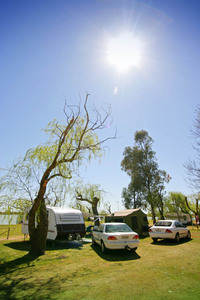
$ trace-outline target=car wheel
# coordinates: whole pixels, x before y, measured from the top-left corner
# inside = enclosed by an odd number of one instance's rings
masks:
[[[175,237],[175,240],[178,244],[180,240],[180,238],[179,233],[177,233]]]
[[[101,243],[101,249],[103,253],[106,253],[107,252],[107,248],[105,246],[103,240]]]
[[[96,243],[94,237],[92,235],[92,245],[96,245],[94,244]]]
[[[131,251],[133,253],[135,253],[137,249],[137,246],[136,248],[132,248]]]
[[[153,242],[157,242],[158,239],[157,238],[153,238]]]
[[[188,231],[187,238],[188,239],[190,240],[191,238],[191,233],[192,232]]]

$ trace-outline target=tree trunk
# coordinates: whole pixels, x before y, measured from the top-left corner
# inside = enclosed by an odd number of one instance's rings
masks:
[[[100,199],[96,197],[94,197],[92,203],[92,210],[94,215],[98,216],[99,214],[98,213],[97,206]],[[100,225],[100,224],[99,218],[95,220],[95,224],[93,225],[98,226]]]
[[[166,219],[164,217],[164,210],[163,199],[161,195],[159,195],[160,203],[159,211],[161,219],[162,220]]]
[[[160,209],[159,207],[160,219],[163,220],[165,219],[163,212],[163,209]]]
[[[46,187],[47,181],[43,179],[40,185],[40,189],[38,194],[34,201],[34,203],[29,213],[29,222],[28,224],[29,228],[29,232],[31,245],[30,254],[37,257],[45,254],[46,246],[46,241],[48,229],[48,222],[44,197],[46,191]]]
[[[36,257],[40,256],[45,254],[46,246],[46,241],[48,229],[48,221],[47,216],[45,202],[43,198],[40,202],[41,202],[40,206],[37,211],[35,210],[33,206],[29,214],[29,230],[31,245],[30,254]]]
[[[154,208],[151,202],[151,211],[153,223],[154,225],[156,222],[156,220]]]

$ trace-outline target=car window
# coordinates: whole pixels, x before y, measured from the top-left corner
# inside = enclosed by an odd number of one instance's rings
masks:
[[[155,223],[154,226],[158,226],[169,227],[172,225],[172,222],[166,221],[159,221]]]
[[[106,233],[121,232],[129,232],[133,230],[127,225],[125,224],[117,224],[115,225],[106,225],[105,231]]]
[[[175,226],[178,227],[184,227],[182,223],[179,222],[175,222]]]
[[[179,222],[175,222],[175,226],[177,227],[181,227],[180,226]]]

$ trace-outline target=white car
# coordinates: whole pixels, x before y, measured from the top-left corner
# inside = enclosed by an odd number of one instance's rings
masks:
[[[130,228],[127,224],[123,223],[104,223],[99,226],[99,227],[95,228],[94,226],[94,229],[92,233],[92,244],[96,243],[100,245],[103,253],[108,249],[127,249],[135,251],[138,248],[139,244],[139,235]]]
[[[191,238],[191,234],[188,228],[178,221],[176,220],[161,220],[157,222],[149,229],[149,234],[150,236],[153,240],[155,242],[159,239],[173,239],[178,243],[181,238],[186,238],[190,239]]]

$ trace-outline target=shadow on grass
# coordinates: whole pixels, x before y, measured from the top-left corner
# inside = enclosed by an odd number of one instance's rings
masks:
[[[172,247],[187,243],[193,239],[182,238],[184,239],[180,239],[180,241],[178,242],[174,241],[176,240],[170,239],[161,239],[156,242],[152,241],[151,245],[152,243],[152,245],[167,246],[174,246]]]
[[[85,243],[86,244],[88,242],[70,241],[47,241],[46,248],[47,251],[65,249],[74,249],[81,250],[81,249]],[[22,241],[18,242],[15,242],[5,243],[4,246],[9,247],[16,250],[25,251],[29,251],[31,246],[29,241]]]
[[[61,287],[59,283],[56,278],[50,278],[46,281],[43,282],[42,287],[37,280],[37,278],[34,279],[31,273],[31,269],[34,265],[33,261],[37,261],[38,258],[33,257],[29,254],[27,254],[22,257],[16,259],[6,263],[0,264],[0,300],[17,299],[27,299],[31,300],[40,299],[50,299],[52,294],[52,289],[54,293],[59,292]],[[30,271],[28,273],[27,271],[23,272],[23,271],[30,267]]]
[[[39,258],[34,257],[27,253],[21,257],[10,261],[6,262],[0,259],[0,299],[15,299],[14,294],[17,292],[18,295],[20,295],[19,299],[36,299],[36,295],[38,295],[38,299],[50,299],[52,292],[52,287],[54,292],[60,290],[60,286],[61,282],[57,282],[57,278],[51,278],[42,285],[42,290],[40,284],[38,288],[38,283],[33,285],[29,283],[29,278],[32,278],[31,272],[31,268],[35,265],[34,261],[36,262]],[[77,241],[55,241],[54,245],[48,241],[46,251],[66,249],[72,249],[81,250],[85,242],[81,243]],[[28,252],[31,246],[29,241],[21,241],[19,242],[12,242],[3,244],[5,247],[9,247],[16,250]],[[22,271],[30,267],[30,272],[25,271],[25,272]],[[30,275],[22,275],[26,273]],[[27,295],[23,296],[22,294]],[[34,279],[32,282],[34,283]]]
[[[133,260],[140,259],[140,256],[135,252],[127,250],[107,250],[107,252],[106,253],[102,253],[101,248],[99,245],[95,244],[96,245],[91,245],[91,247],[96,253],[99,256],[103,259],[109,261],[122,261]]]
[[[32,256],[28,253],[22,257],[16,259],[9,262],[1,262],[0,267],[1,274],[6,274],[14,272],[15,270],[19,270],[19,268],[21,269],[29,267],[31,262],[35,260],[36,260],[36,258]]]
[[[27,281],[27,277],[21,277],[19,278],[15,278],[9,279],[9,282],[6,282],[6,278],[1,284],[0,282],[0,299],[2,300],[15,299],[27,300],[45,299],[43,300],[51,299],[52,294],[56,294],[60,292],[61,288],[61,287],[58,281],[53,278],[51,278],[42,284],[42,288],[40,284],[34,282],[32,283],[28,283]]]

